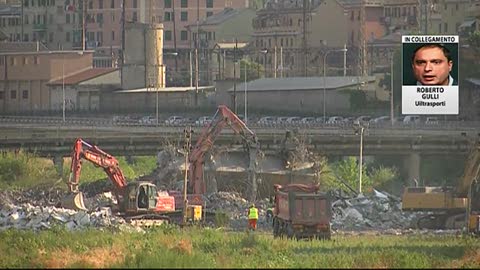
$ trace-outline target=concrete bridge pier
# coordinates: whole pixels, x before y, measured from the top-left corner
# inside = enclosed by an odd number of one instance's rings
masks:
[[[54,166],[56,170],[58,175],[63,179],[63,168],[64,160],[62,155],[55,155],[53,158],[53,160]]]
[[[407,173],[407,179],[405,179],[405,185],[408,186],[415,186],[415,180],[417,181],[418,185],[422,185],[424,184],[420,174],[421,158],[419,153],[415,152],[410,154],[404,158],[404,168]]]

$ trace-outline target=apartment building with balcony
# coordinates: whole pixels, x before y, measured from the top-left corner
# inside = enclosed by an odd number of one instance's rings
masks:
[[[443,34],[441,35],[450,34],[458,34],[459,29],[462,24],[467,16],[467,12],[470,7],[470,0],[433,0],[429,8],[428,29],[428,34]]]
[[[413,33],[418,31],[419,20],[418,0],[384,0],[384,13],[381,18],[381,22],[385,28],[387,34],[389,34],[399,30],[404,30],[405,32],[409,32]]]
[[[185,28],[188,25],[202,19],[222,11],[225,7],[238,8],[248,7],[248,1],[244,0],[93,0],[21,0],[16,1],[4,1],[10,8],[9,14],[0,14],[0,23],[5,19],[5,27],[1,28],[11,41],[40,41],[51,49],[83,49],[82,39],[85,33],[85,49],[95,50],[94,65],[108,66],[119,62],[120,56],[119,52],[122,46],[122,19],[123,11],[122,2],[125,2],[125,22],[163,23],[165,28],[164,36],[165,50],[177,50],[179,55],[174,62],[176,67],[188,64],[188,49],[191,45],[191,40]],[[85,16],[85,24],[82,23]],[[10,18],[11,23],[7,24]],[[176,60],[181,60],[180,64]]]

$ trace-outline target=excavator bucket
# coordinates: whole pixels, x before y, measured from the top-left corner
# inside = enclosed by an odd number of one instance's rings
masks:
[[[76,210],[82,210],[86,211],[88,210],[85,206],[84,201],[84,197],[82,192],[77,192],[79,193],[74,193],[70,194],[63,198],[61,204],[63,208],[71,209]]]

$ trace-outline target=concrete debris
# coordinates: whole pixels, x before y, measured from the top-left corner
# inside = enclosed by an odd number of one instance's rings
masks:
[[[69,230],[74,230],[92,227],[116,227],[118,228],[125,223],[125,219],[112,215],[111,208],[101,208],[98,210],[90,212],[78,211],[67,209],[59,208],[52,206],[35,206],[28,203],[15,206],[9,209],[0,209],[0,230],[5,230],[10,228],[23,229],[31,229],[36,230],[45,229],[49,229],[56,225],[63,225]]]
[[[89,212],[59,208],[51,205],[57,200],[56,196],[64,196],[62,192],[52,191],[48,193],[41,191],[37,193],[33,191],[23,192],[0,191],[0,231],[10,228],[39,230],[52,228],[57,225],[62,225],[71,231],[89,227],[106,228],[113,227],[120,230],[137,231],[144,231],[139,227],[133,226],[120,217],[115,215],[117,204],[115,196],[110,192],[101,192],[93,196],[84,199]],[[360,234],[366,234],[373,231],[380,234],[390,234],[394,235],[401,234],[418,233],[422,234],[432,233],[439,234],[456,232],[436,231],[425,231],[413,230],[415,221],[421,213],[410,213],[401,211],[401,200],[395,196],[382,191],[374,190],[371,195],[360,194],[354,197],[347,197],[336,191],[331,193],[332,203],[332,228],[335,233],[346,234],[350,232]],[[237,192],[229,192],[219,191],[206,196],[206,207],[211,211],[225,213],[229,219],[228,229],[237,230],[247,230],[247,213],[250,203]],[[258,230],[272,231],[271,223],[266,223],[266,211],[270,204],[269,198],[256,201],[256,206],[259,210]],[[46,200],[36,199],[42,196],[49,196]]]

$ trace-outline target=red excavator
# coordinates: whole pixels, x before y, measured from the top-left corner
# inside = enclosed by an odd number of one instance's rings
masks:
[[[158,191],[156,186],[152,183],[144,181],[137,181],[127,182],[120,167],[116,158],[97,147],[88,143],[79,137],[74,144],[71,156],[72,161],[68,185],[70,194],[62,202],[62,207],[79,210],[86,210],[82,193],[78,189],[82,163],[82,159],[88,160],[96,166],[103,168],[105,172],[113,183],[114,187],[113,192],[117,199],[119,215],[123,216],[128,220],[133,221],[148,220],[152,221],[159,220],[164,221],[169,219],[166,213],[171,213],[175,211],[175,204],[174,197],[165,192]]]
[[[190,152],[188,158],[189,163],[188,180],[191,192],[187,195],[189,205],[204,205],[203,195],[207,192],[203,172],[204,158],[206,153],[211,150],[216,139],[225,126],[229,126],[234,132],[242,137],[244,147],[249,154],[249,166],[247,169],[250,186],[249,194],[252,196],[250,198],[253,202],[256,198],[257,188],[257,183],[255,178],[256,158],[259,145],[257,138],[254,132],[248,128],[244,122],[233,112],[226,105],[219,105],[210,123],[206,125],[193,148]],[[181,193],[170,192],[170,194],[175,196],[177,208],[183,208],[183,201]]]

